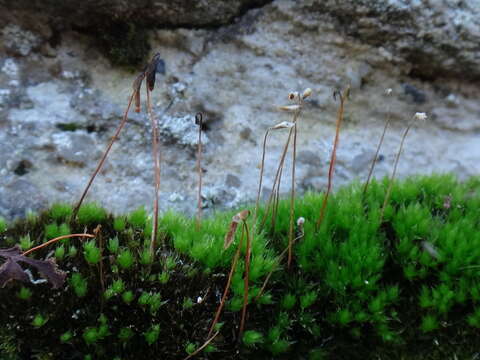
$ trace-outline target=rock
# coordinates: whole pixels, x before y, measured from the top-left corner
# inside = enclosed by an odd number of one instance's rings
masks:
[[[78,166],[82,167],[89,163],[95,161],[98,157],[98,153],[97,156],[92,156],[92,152],[91,149],[94,148],[95,142],[91,136],[83,132],[79,133],[65,132],[59,132],[51,135],[52,144],[56,147],[55,154],[56,160],[64,163],[70,165]]]
[[[22,179],[13,179],[2,184],[0,188],[0,213],[8,219],[12,219],[21,217],[25,217],[27,210],[37,211],[43,208],[47,205],[47,200],[39,188],[29,181]]]
[[[18,25],[14,24],[9,24],[1,30],[3,37],[3,46],[7,52],[13,55],[21,56],[25,56],[29,55],[32,50],[36,48],[40,45],[40,37],[27,30],[22,29]]]
[[[226,186],[233,188],[238,188],[241,186],[241,182],[239,178],[236,176],[231,174],[227,174],[225,182]]]
[[[184,1],[152,1],[148,4],[162,4],[150,10],[145,22],[165,5],[171,26],[166,30],[161,16],[143,41],[152,49],[148,56],[159,51],[166,65],[166,75],[158,75],[151,102],[161,131],[162,147],[160,202],[161,210],[173,209],[193,214],[197,205],[197,178],[196,155],[198,128],[194,123],[194,115],[201,111],[204,117],[202,163],[205,216],[214,208],[233,207],[255,200],[257,194],[263,138],[267,129],[283,121],[292,121],[292,114],[278,111],[278,106],[289,104],[288,93],[312,88],[312,96],[306,101],[298,122],[296,185],[299,194],[308,189],[325,190],[339,102],[332,97],[333,91],[351,84],[352,90],[345,107],[345,120],[342,126],[333,185],[335,189],[353,179],[364,181],[386,120],[391,120],[374,173],[375,177],[389,176],[400,141],[407,124],[416,112],[427,112],[429,120],[410,129],[398,168],[398,178],[414,174],[452,171],[462,179],[480,172],[480,146],[478,142],[480,85],[473,81],[478,75],[477,18],[467,16],[475,13],[475,2],[428,1],[424,3],[388,0],[306,1],[276,0],[262,7],[248,10],[254,1],[202,2],[186,11]],[[10,33],[1,31],[11,23],[39,38],[29,48],[26,56],[3,47],[0,52],[0,215],[10,218],[24,213],[27,208],[39,209],[54,201],[76,202],[121,119],[131,93],[134,77],[143,69],[144,61],[130,70],[113,66],[103,53],[91,45],[92,38],[82,25],[100,32],[93,24],[102,19],[126,25],[149,7],[141,8],[143,2],[101,1],[103,7],[88,1],[74,4],[68,0],[55,10],[48,5],[36,13],[40,1],[9,2],[9,12],[0,12],[0,35],[2,45]],[[118,213],[124,213],[143,205],[152,210],[153,177],[150,122],[145,112],[145,95],[142,88],[142,113],[132,112],[86,200],[99,202]],[[266,150],[262,198],[269,195],[289,130],[279,130],[269,134]],[[288,194],[291,184],[292,150],[286,155],[281,188],[282,196]],[[20,195],[17,185],[29,192],[35,191],[42,196]],[[69,20],[81,30],[73,31],[64,26]],[[90,17],[82,16],[89,6],[96,6]],[[70,5],[70,13],[53,20],[52,14],[63,14]],[[115,46],[122,50],[123,34]],[[24,196],[24,201],[13,202],[19,196]],[[182,22],[188,22],[187,27],[178,28]],[[391,88],[391,96],[384,95]]]
[[[216,0],[198,1],[193,4],[188,0],[167,1],[163,0],[141,0],[137,1],[121,0],[80,1],[66,0],[59,3],[52,3],[39,0],[19,0],[12,2],[3,2],[0,6],[1,12],[12,11],[27,11],[44,15],[56,26],[79,26],[84,28],[101,24],[105,22],[119,21],[124,22],[141,22],[153,26],[208,26],[226,24],[234,17],[242,14],[247,9],[267,3],[267,0],[232,0],[226,1]]]
[[[195,123],[195,119],[193,115],[179,116],[164,115],[159,122],[161,134],[169,140],[179,144],[191,147],[192,149],[196,149],[198,142],[198,127]],[[209,140],[207,134],[202,134],[202,145],[208,144]]]
[[[321,158],[319,154],[309,150],[303,150],[298,152],[297,158],[297,162],[301,164],[303,164],[315,167],[315,166],[319,166],[324,163]]]
[[[412,64],[411,72],[419,77],[433,79],[439,77],[450,76],[454,77],[460,74],[464,77],[472,80],[480,78],[480,66],[479,62],[480,50],[478,46],[480,39],[480,19],[477,15],[480,11],[480,3],[475,0],[458,1],[444,0],[430,0],[422,2],[398,0],[349,0],[345,1],[327,0],[312,0],[304,3],[298,2],[294,8],[294,12],[301,12],[302,8],[309,11],[310,16],[328,16],[335,20],[337,24],[345,33],[366,43],[379,47],[382,51],[398,55]]]
[[[404,85],[403,83],[404,94],[410,98],[413,103],[418,104],[424,104],[427,100],[425,93],[414,86],[410,84],[406,83]]]

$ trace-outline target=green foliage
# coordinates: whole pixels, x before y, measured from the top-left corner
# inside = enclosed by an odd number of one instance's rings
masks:
[[[84,257],[87,262],[88,263],[92,265],[93,264],[97,264],[101,259],[101,252],[99,248],[97,246],[95,240],[91,240],[89,241],[84,243],[84,247],[83,245],[84,251]]]
[[[83,335],[82,335],[84,340],[87,345],[91,345],[98,341],[99,340],[99,336],[98,331],[95,327],[89,327],[84,330]]]
[[[129,304],[133,301],[135,297],[132,291],[128,290],[123,293],[122,296],[123,301],[127,304]]]
[[[125,249],[121,251],[117,257],[117,262],[119,266],[123,269],[130,269],[133,265],[135,261],[134,257],[132,253],[129,249]]]
[[[122,328],[121,328],[118,334],[118,339],[122,342],[128,342],[134,335],[134,331],[129,327],[124,327]]]
[[[144,334],[145,339],[148,345],[152,345],[153,344],[157,341],[160,333],[160,325],[156,324],[157,325],[152,325],[150,329],[146,332]]]
[[[107,323],[108,321],[106,317],[102,314],[98,320],[98,326],[94,327],[95,326],[86,327],[84,330],[82,335],[83,339],[87,345],[93,345],[110,335],[110,331],[109,327]]]
[[[145,265],[151,265],[153,260],[152,254],[150,252],[148,248],[145,248],[141,251],[139,259],[140,264]]]
[[[305,309],[313,305],[317,298],[317,293],[313,291],[311,291],[300,297],[300,305],[301,309]]]
[[[75,293],[79,298],[83,297],[87,294],[88,288],[88,284],[86,279],[84,279],[80,273],[73,273],[70,280],[70,283]]]
[[[195,344],[191,343],[187,343],[186,347],[185,345],[185,350],[187,354],[193,354],[191,353],[195,352],[197,346]]]
[[[192,300],[193,299],[187,298],[185,298],[183,302],[183,307],[184,309],[188,309],[192,308],[194,304]]]
[[[243,335],[242,339],[244,344],[249,347],[257,345],[263,342],[265,340],[264,339],[263,335],[259,332],[251,330],[247,330]]]
[[[114,219],[113,226],[114,230],[118,232],[121,232],[125,230],[126,226],[126,221],[124,217],[117,217]]]
[[[59,246],[55,249],[55,251],[54,255],[56,260],[59,261],[63,260],[63,259],[65,255],[65,248],[63,244]]]
[[[6,231],[7,229],[7,224],[4,218],[0,216],[0,233],[2,233]]]
[[[57,222],[61,221],[65,221],[67,218],[71,216],[72,212],[72,208],[70,205],[61,203],[56,203],[51,206],[49,213],[51,218]]]
[[[281,307],[286,310],[290,310],[291,309],[295,306],[296,300],[296,299],[295,295],[289,293],[284,296],[281,303]]]
[[[467,340],[477,344],[477,330],[480,326],[480,224],[478,220],[480,205],[480,180],[459,183],[450,176],[419,177],[394,184],[390,201],[381,225],[379,218],[388,181],[373,181],[364,197],[360,184],[354,184],[331,194],[323,222],[317,233],[314,224],[323,198],[321,194],[307,194],[296,202],[295,215],[305,217],[304,236],[294,244],[292,268],[287,269],[285,257],[279,256],[287,246],[290,208],[288,201],[280,201],[275,226],[269,217],[263,227],[257,224],[257,233],[252,236],[251,266],[249,276],[248,314],[242,343],[247,349],[239,349],[241,356],[254,354],[261,358],[287,358],[324,359],[340,352],[339,358],[373,358],[377,348],[389,349],[384,358],[410,358],[398,355],[397,349],[427,349],[435,338],[442,344]],[[230,247],[224,250],[224,239],[234,212],[218,213],[203,219],[201,228],[197,228],[194,220],[169,212],[160,219],[159,239],[164,241],[154,260],[145,245],[151,225],[144,210],[140,208],[126,218],[104,217],[102,229],[107,251],[101,266],[87,266],[99,263],[101,254],[95,241],[82,241],[85,260],[78,258],[69,243],[55,245],[55,257],[65,259],[59,266],[70,274],[67,291],[44,286],[21,288],[14,283],[0,290],[4,304],[0,310],[18,308],[22,310],[15,313],[15,323],[34,329],[32,321],[39,313],[48,315],[50,320],[41,326],[53,344],[62,343],[62,334],[71,334],[67,342],[81,353],[102,356],[108,350],[110,358],[135,351],[138,342],[151,345],[141,349],[151,356],[161,349],[176,358],[181,349],[195,351],[205,340],[205,333],[209,328],[242,233],[239,228]],[[245,259],[246,245],[244,240],[221,320],[213,330],[221,332],[203,352],[219,350],[226,358],[235,353],[229,339],[238,329],[245,287]],[[14,242],[29,233],[35,239],[57,234],[66,218],[60,216],[45,227],[54,218],[40,214],[37,225],[22,224],[14,233],[10,227],[5,237]],[[51,329],[59,323],[57,311],[65,307],[66,328]],[[36,258],[44,258],[54,249],[41,249]],[[36,308],[19,299],[39,299]],[[74,231],[82,231],[85,225],[72,223]],[[453,357],[442,355],[418,357],[432,359]],[[121,343],[120,350],[112,350],[116,341]],[[99,310],[106,314],[95,323]],[[171,319],[168,330],[164,326],[165,319]],[[259,220],[263,217],[265,209],[259,209]],[[3,296],[15,288],[14,296]],[[102,285],[107,286],[105,294],[101,294]],[[21,336],[14,324],[11,329]],[[270,281],[263,288],[267,275]],[[97,226],[94,220],[88,228]],[[202,302],[194,303],[200,295]]]
[[[439,325],[436,317],[432,315],[425,315],[422,319],[421,326],[421,330],[426,333],[429,332],[433,331],[437,329]]]
[[[71,245],[69,248],[68,252],[68,256],[72,258],[76,256],[78,252],[77,248],[75,246]]]
[[[20,242],[20,248],[24,251],[25,251],[33,247],[33,242],[31,239],[29,234],[25,235],[27,236],[22,236],[20,239],[19,244]]]
[[[43,326],[47,323],[48,319],[44,317],[44,316],[40,314],[36,314],[32,321],[32,325],[36,328],[39,328]]]
[[[161,284],[166,284],[169,280],[170,277],[168,273],[166,272],[162,272],[162,273],[158,275],[158,279]]]
[[[115,280],[112,285],[112,290],[117,294],[119,294],[123,292],[125,287],[124,283],[121,278],[117,280]]]
[[[45,239],[48,240],[58,237],[70,234],[71,233],[69,225],[64,223],[60,225],[57,225],[57,223],[51,223],[53,224],[46,225],[45,228]]]
[[[22,286],[20,290],[17,294],[17,297],[22,300],[28,300],[30,299],[32,295],[32,291],[28,288],[26,288]]]
[[[63,343],[67,343],[73,338],[73,334],[69,331],[68,331],[64,333],[60,336],[60,341]]]
[[[77,216],[79,224],[84,225],[95,225],[103,223],[106,219],[107,215],[105,210],[98,205],[93,203],[88,203],[90,204],[85,204],[81,206],[78,212]]]
[[[145,226],[147,222],[148,215],[144,207],[142,206],[136,210],[131,213],[128,217],[128,220],[129,224],[138,229],[143,229]]]
[[[108,244],[107,247],[109,251],[111,254],[115,254],[118,252],[119,248],[119,242],[118,237],[113,237],[115,238],[111,238],[108,240]]]

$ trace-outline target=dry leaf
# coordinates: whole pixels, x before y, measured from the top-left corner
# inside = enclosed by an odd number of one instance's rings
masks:
[[[229,229],[225,237],[224,242],[224,249],[228,249],[231,245],[233,242],[236,231],[240,222],[246,220],[250,214],[250,210],[243,210],[232,217],[232,220],[229,226]]]
[[[231,245],[233,242],[236,231],[238,227],[238,225],[241,220],[238,214],[234,216],[233,216],[231,222],[229,226],[229,229],[225,237],[224,242],[224,249],[228,249]]]
[[[17,280],[25,282],[29,282],[29,278],[19,263],[25,263],[34,267],[44,277],[52,284],[53,288],[58,288],[62,286],[65,280],[66,273],[58,269],[57,265],[53,259],[43,260],[37,260],[24,256],[19,246],[16,246],[12,248],[0,249],[0,257],[5,258],[5,262],[0,267],[0,287],[4,287],[6,283],[12,280]]]

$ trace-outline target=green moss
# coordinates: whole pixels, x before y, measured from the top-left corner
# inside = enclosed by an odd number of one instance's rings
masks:
[[[191,343],[187,343],[187,345],[185,347],[185,351],[187,354],[191,354],[195,352],[197,346],[195,344]]]
[[[70,234],[71,232],[69,225],[65,223],[59,225],[56,223],[57,222],[46,225],[44,230],[45,232],[45,239],[48,240],[58,237]]]
[[[32,325],[36,328],[39,328],[43,326],[47,323],[48,319],[44,317],[44,316],[40,314],[36,314],[32,321]]]
[[[4,218],[0,217],[0,234],[6,231],[7,227],[7,224]]]
[[[110,22],[103,26],[95,32],[100,48],[113,65],[128,66],[135,66],[143,63],[150,50],[149,36],[146,28],[136,23],[114,22]]]
[[[63,259],[65,255],[65,249],[64,245],[59,245],[55,250],[54,255],[56,260],[59,261],[63,260]]]
[[[78,212],[77,216],[79,224],[86,225],[95,225],[103,223],[106,219],[106,211],[98,205],[93,203],[85,204],[81,206]]]
[[[135,297],[132,291],[128,290],[122,294],[122,298],[123,300],[126,304],[130,304],[134,299]]]
[[[135,261],[135,259],[133,255],[129,249],[125,249],[121,251],[117,257],[117,262],[119,266],[123,269],[130,269],[133,265]]]
[[[108,244],[107,247],[109,251],[111,254],[115,254],[118,252],[119,248],[119,242],[118,237],[113,237],[115,238],[111,238],[108,240]]]
[[[76,295],[79,297],[83,297],[87,294],[88,288],[88,284],[86,279],[84,279],[80,273],[73,273],[71,277],[70,282]]]
[[[25,235],[27,236],[22,236],[20,239],[19,243],[20,247],[24,252],[32,247],[33,247],[33,242],[31,239],[29,234]]]
[[[84,257],[88,264],[98,264],[101,258],[101,252],[99,248],[97,246],[95,240],[91,240],[89,241],[84,243]]]
[[[249,281],[248,314],[242,339],[237,344],[231,339],[238,331],[245,290],[245,241],[234,273],[226,305],[215,330],[221,333],[211,343],[212,358],[237,356],[241,359],[292,358],[374,358],[379,354],[382,358],[403,359],[441,359],[456,356],[467,358],[475,353],[480,323],[480,265],[480,224],[477,219],[480,200],[480,181],[458,182],[449,175],[409,179],[394,184],[388,211],[380,225],[379,215],[388,181],[372,182],[367,194],[362,198],[360,183],[343,188],[331,195],[324,221],[316,233],[315,222],[323,198],[321,194],[307,194],[296,202],[296,215],[305,217],[304,236],[294,245],[292,266],[288,270],[284,258],[279,257],[287,245],[290,209],[288,201],[280,201],[275,226],[269,218],[253,239]],[[201,228],[197,230],[194,220],[169,212],[160,219],[159,245],[156,257],[151,258],[145,241],[150,224],[143,210],[128,216],[128,227],[106,214],[101,218],[103,241],[71,239],[69,244],[61,244],[34,253],[37,259],[46,258],[53,249],[61,268],[69,273],[68,286],[57,290],[45,284],[23,289],[16,280],[0,290],[0,313],[14,316],[6,319],[22,348],[26,337],[32,347],[55,353],[63,349],[62,335],[69,332],[72,336],[67,342],[82,356],[91,355],[96,358],[135,357],[140,347],[146,357],[164,353],[166,359],[175,358],[191,344],[189,350],[194,351],[204,343],[226,282],[232,260],[241,237],[239,230],[230,249],[224,249],[224,238],[234,212],[220,213],[203,219]],[[16,242],[30,234],[29,247],[34,246],[36,239],[44,239],[47,225],[52,236],[58,234],[65,218],[60,216],[52,223],[51,212],[39,215],[37,222],[10,226],[3,238]],[[86,225],[85,220],[70,224],[72,232],[90,230],[98,224],[98,218]],[[40,331],[31,323],[39,313],[44,321]],[[83,256],[69,249],[83,246]],[[450,197],[451,206],[444,206],[446,196]],[[269,280],[260,296],[267,275]],[[432,346],[434,338],[441,346]],[[264,215],[264,209],[260,209],[259,218]]]
[[[28,300],[30,299],[32,295],[32,291],[28,288],[26,288],[22,286],[20,290],[17,294],[17,297],[22,300]]]
[[[127,342],[134,336],[134,332],[131,328],[125,327],[123,328],[121,328],[118,334],[118,339],[122,342]]]
[[[144,334],[145,339],[148,345],[151,345],[155,343],[158,339],[160,332],[160,327],[157,323],[156,325],[154,325],[146,332]]]
[[[244,344],[247,346],[254,346],[259,344],[263,342],[264,340],[263,335],[257,331],[249,330],[244,333],[244,334],[242,339]]]
[[[138,208],[138,209],[134,211],[128,216],[128,220],[129,224],[136,228],[144,228],[147,222],[147,219],[148,215],[144,207],[143,206]]]
[[[120,232],[124,231],[126,226],[126,221],[124,217],[116,217],[114,220],[113,227],[115,231]]]
[[[69,331],[68,331],[64,333],[60,336],[60,341],[63,343],[67,343],[73,338],[73,334]]]
[[[58,222],[59,221],[64,221],[71,216],[72,212],[72,208],[70,205],[61,203],[56,203],[51,206],[50,211],[49,213],[52,219]]]

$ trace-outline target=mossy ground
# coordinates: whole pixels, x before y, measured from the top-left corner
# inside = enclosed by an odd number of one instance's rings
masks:
[[[343,188],[330,198],[325,218],[317,233],[315,226],[323,194],[307,194],[296,202],[295,215],[305,217],[304,237],[295,244],[293,263],[290,269],[277,257],[287,246],[290,203],[281,201],[273,230],[271,220],[253,237],[248,314],[244,337],[237,339],[244,289],[244,262],[239,263],[233,277],[230,295],[221,319],[219,334],[197,358],[222,359],[468,359],[478,356],[480,339],[480,181],[477,177],[460,184],[452,176],[414,177],[395,184],[383,221],[379,220],[388,181],[373,182],[364,197],[359,183]],[[49,211],[0,228],[0,248],[20,244],[27,248],[64,233],[91,232],[100,224],[102,230],[94,241],[70,239],[33,253],[34,258],[56,257],[59,267],[69,273],[64,288],[52,290],[49,284],[26,284],[11,282],[0,291],[0,358],[79,359],[127,359],[157,357],[180,360],[204,343],[225,284],[232,258],[241,235],[239,230],[233,246],[224,251],[223,243],[233,212],[219,213],[203,221],[200,229],[195,228],[195,221],[178,214],[166,213],[160,220],[159,238],[161,242],[153,262],[148,253],[151,222],[143,208],[125,217],[114,217],[92,204],[82,207],[76,223],[70,223],[71,206],[56,205]],[[275,270],[264,294],[256,299],[265,278],[271,270]]]

